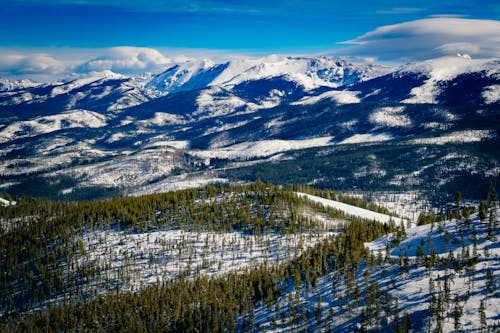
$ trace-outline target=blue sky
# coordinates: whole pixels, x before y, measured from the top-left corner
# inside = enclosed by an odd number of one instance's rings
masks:
[[[486,33],[495,35],[500,13],[500,1],[472,0],[457,1],[443,0],[386,1],[374,0],[325,1],[315,0],[302,1],[294,0],[237,0],[229,1],[213,0],[201,1],[169,0],[165,1],[151,0],[134,1],[130,0],[113,1],[97,0],[54,0],[50,1],[30,0],[3,0],[0,6],[0,32],[0,55],[10,59],[33,56],[53,58],[57,62],[83,61],[104,57],[109,48],[125,46],[148,48],[160,51],[166,58],[182,54],[190,56],[242,54],[247,55],[261,55],[273,53],[300,54],[315,54],[329,52],[343,56],[356,56],[356,49],[362,58],[393,62],[402,62],[412,57],[388,57],[372,55],[370,50],[360,48],[358,44],[367,44],[366,35],[381,27],[432,18],[452,18],[481,20],[490,23]],[[447,27],[448,34],[439,41],[445,44],[472,43],[470,38],[463,41],[455,36],[447,43],[445,39],[451,36]],[[0,76],[13,74],[8,65],[16,61],[0,61]],[[396,34],[412,34],[407,26],[403,31],[397,30],[378,38],[391,39]],[[431,21],[437,30],[445,21]],[[446,21],[448,25],[462,25],[458,22]],[[374,38],[369,36],[368,44],[373,45]],[[346,41],[353,41],[352,45],[341,43]],[[466,21],[473,28],[473,21]],[[399,51],[411,53],[411,49]],[[477,50],[469,46],[464,49]],[[30,72],[37,72],[35,66]]]
[[[1,11],[0,29],[9,34],[2,34],[0,46],[26,46],[45,47],[49,46],[90,47],[106,47],[126,45],[153,47],[200,48],[252,51],[257,52],[316,52],[337,47],[337,42],[352,39],[377,27],[437,15],[457,15],[480,19],[498,19],[500,15],[500,2],[479,0],[461,1],[436,0],[428,1],[379,1],[375,0],[325,1],[312,0],[306,1],[283,0],[223,1],[166,1],[144,0],[140,1],[64,0],[43,1],[29,0],[18,1],[4,0]]]

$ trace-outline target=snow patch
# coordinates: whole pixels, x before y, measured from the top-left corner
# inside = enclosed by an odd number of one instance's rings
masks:
[[[5,206],[12,206],[16,205],[16,201],[10,201],[3,198],[0,198],[0,205]]]
[[[491,104],[496,103],[500,101],[500,85],[496,85],[486,86],[482,93],[482,96],[486,104]]]
[[[467,57],[459,56],[453,57],[444,57],[407,65],[398,72],[403,73],[414,73],[419,75],[423,74],[429,77],[422,86],[416,87],[411,90],[411,97],[402,101],[402,103],[415,104],[426,103],[433,104],[437,104],[437,97],[441,91],[437,82],[454,80],[457,76],[469,73],[474,73],[486,71],[489,76],[498,76],[500,72],[499,69],[500,68],[498,59],[471,59]]]
[[[152,126],[150,125],[158,126],[162,126],[176,124],[181,124],[185,123],[185,122],[182,116],[178,115],[161,112],[155,112],[154,117],[149,119],[138,121],[138,123],[144,126]]]
[[[488,139],[497,137],[493,131],[485,130],[467,130],[465,131],[458,131],[454,132],[444,135],[436,137],[422,138],[414,139],[409,141],[410,144],[430,144],[441,145],[449,143],[465,143],[478,142]]]
[[[264,157],[285,151],[294,150],[331,145],[332,136],[328,136],[313,139],[295,140],[266,140],[241,143],[226,147],[200,151],[190,151],[193,155],[204,158],[213,158],[230,159],[245,158]]]
[[[391,135],[390,134],[378,133],[380,134],[372,133],[369,133],[365,134],[356,134],[339,142],[339,144],[349,144],[362,143],[375,142],[388,141],[393,139]]]
[[[2,143],[21,138],[27,137],[31,137],[56,131],[69,128],[85,128],[83,127],[96,128],[106,126],[106,117],[96,112],[85,110],[70,110],[57,115],[39,117],[32,120],[15,122],[0,131],[0,143]]]
[[[324,100],[328,99],[333,101],[339,104],[351,104],[360,103],[360,99],[356,96],[360,93],[357,91],[329,91],[316,96],[307,96],[296,102],[290,103],[293,105],[312,105]]]
[[[299,192],[295,192],[300,198],[306,199],[315,203],[319,203],[327,207],[342,211],[348,215],[365,219],[379,221],[377,222],[388,223],[393,221],[399,224],[402,220],[396,217],[392,217],[388,215],[375,212],[365,209],[336,201],[312,195]]]
[[[386,107],[380,108],[370,115],[369,120],[371,122],[378,125],[390,127],[407,127],[411,126],[412,122],[408,116],[402,113],[405,109],[405,107],[401,106],[399,107]]]

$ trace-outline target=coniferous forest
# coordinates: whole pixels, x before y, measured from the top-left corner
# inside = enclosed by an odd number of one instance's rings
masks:
[[[82,202],[68,202],[23,198],[15,205],[1,207],[1,327],[1,331],[121,331],[220,332],[281,330],[302,331],[339,331],[354,330],[411,332],[425,330],[444,331],[453,323],[454,330],[466,329],[469,324],[461,319],[479,290],[481,297],[476,310],[481,330],[495,330],[499,324],[484,307],[499,300],[497,258],[494,246],[498,233],[497,203],[494,186],[477,208],[464,203],[458,193],[455,205],[445,215],[421,214],[416,228],[426,228],[427,236],[412,240],[409,222],[394,216],[386,223],[361,218],[305,199],[296,193],[305,193],[386,214],[386,209],[359,198],[304,186],[284,188],[258,181],[249,185],[222,185],[144,196]],[[415,311],[396,293],[398,280],[425,278],[427,285],[415,293],[420,295],[420,311]],[[463,293],[451,287],[459,280],[464,280]]]

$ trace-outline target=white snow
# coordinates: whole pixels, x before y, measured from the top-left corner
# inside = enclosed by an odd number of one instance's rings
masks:
[[[34,87],[41,85],[40,83],[32,81],[28,79],[16,80],[12,80],[8,79],[0,78],[0,92],[22,89]]]
[[[485,71],[490,75],[495,75],[500,73],[499,63],[499,59],[473,59],[456,56],[449,56],[406,65],[398,72],[407,73],[424,73],[430,76],[434,81],[445,81],[450,80],[462,74]]]
[[[256,109],[260,108],[256,104],[248,102],[219,87],[211,87],[202,91],[196,100],[198,106],[193,115],[199,116],[198,119],[202,119],[230,114],[234,112],[238,109]]]
[[[16,205],[16,201],[10,201],[0,197],[0,205],[5,206],[11,206]]]
[[[500,100],[500,85],[496,84],[496,85],[487,86],[483,91],[482,96],[483,97],[486,104],[490,104],[499,102]]]
[[[127,155],[115,156],[113,159],[88,165],[78,166],[57,171],[54,175],[67,175],[78,179],[87,186],[97,185],[95,186],[114,187],[125,186],[130,187],[137,186],[162,177],[168,176],[175,167],[176,163],[173,153],[162,149],[149,149],[140,151]]]
[[[387,261],[373,265],[363,262],[354,272],[354,280],[351,288],[347,286],[347,275],[335,271],[319,278],[315,284],[306,286],[303,282],[298,295],[292,285],[278,300],[279,313],[275,312],[278,306],[262,304],[255,309],[256,326],[258,332],[292,332],[298,330],[306,330],[320,332],[332,331],[337,332],[352,332],[357,331],[355,324],[361,321],[368,285],[376,285],[378,289],[376,305],[381,317],[391,325],[389,330],[393,330],[395,305],[397,301],[400,318],[407,312],[412,316],[412,332],[434,331],[436,324],[435,318],[431,324],[426,320],[429,308],[430,294],[429,290],[430,280],[433,281],[435,294],[446,294],[444,279],[448,279],[449,300],[443,303],[442,332],[454,332],[453,312],[455,305],[455,295],[459,296],[462,313],[460,320],[460,331],[469,332],[481,332],[480,328],[481,324],[479,312],[480,302],[484,300],[486,320],[490,329],[498,324],[498,315],[500,311],[500,300],[498,292],[500,265],[499,257],[500,249],[495,242],[489,241],[486,236],[486,222],[479,222],[477,216],[473,215],[469,225],[464,220],[457,225],[455,221],[449,221],[434,225],[434,229],[429,225],[408,229],[407,236],[400,245],[390,251],[391,255]],[[455,258],[464,251],[462,245],[470,255],[474,256],[473,234],[471,229],[476,230],[477,256],[478,262],[459,270],[453,267],[445,268],[441,265],[426,269],[425,264],[417,264],[413,255],[416,246],[424,242],[423,250],[427,255],[433,250],[438,252],[438,256],[447,257],[450,249],[454,254]],[[365,244],[376,256],[379,252],[384,257],[386,249],[387,236]],[[290,311],[290,300],[297,301],[305,315],[298,313],[299,323],[292,322]],[[409,268],[407,273],[398,263],[399,250],[409,254]],[[492,292],[487,289],[488,278],[486,272],[487,268],[493,272],[493,281],[496,291]],[[360,301],[353,300],[354,290],[360,288]],[[392,313],[386,313],[384,301],[388,299]],[[318,319],[315,315],[319,303],[321,311]],[[373,323],[375,318],[368,318]],[[385,298],[386,292],[390,298]],[[317,299],[321,295],[321,302]],[[368,330],[373,330],[373,325]]]
[[[159,147],[170,147],[178,149],[188,149],[190,145],[190,141],[186,140],[159,140],[157,141],[153,141],[144,146],[146,147],[144,148]]]
[[[417,248],[419,245],[426,255],[435,252],[437,257],[448,257],[451,252],[455,258],[464,254],[463,250],[468,251],[470,256],[478,256],[478,262],[460,273],[442,268],[433,268],[430,276],[435,280],[439,276],[449,275],[451,279],[449,286],[451,290],[451,295],[459,295],[463,300],[463,317],[461,321],[466,331],[478,330],[480,324],[478,313],[480,301],[486,299],[486,314],[489,325],[494,323],[500,311],[500,300],[497,294],[486,298],[486,286],[487,281],[485,269],[489,268],[493,270],[495,280],[498,281],[498,273],[500,269],[500,249],[497,245],[496,240],[490,241],[487,236],[487,221],[482,222],[478,219],[477,214],[473,214],[469,222],[462,220],[458,223],[454,220],[414,227],[407,230],[407,237],[389,253],[394,259],[398,257],[400,252],[408,255],[411,261],[416,259]],[[399,297],[401,307],[410,313],[425,309],[428,305],[416,300],[423,294],[428,294],[429,282],[429,277],[425,272],[423,265],[418,268],[412,268],[411,274],[399,274],[397,286],[392,292]],[[384,253],[386,243],[390,240],[391,236],[386,236],[365,245],[372,251]],[[444,332],[453,331],[453,320],[444,320]],[[472,293],[468,292],[469,286],[472,286]],[[473,271],[475,276],[470,276]]]
[[[227,183],[228,179],[203,174],[199,175],[180,174],[182,175],[170,176],[152,184],[141,185],[134,189],[130,190],[129,196],[137,196],[149,194],[166,192],[201,187],[210,184],[223,183]]]
[[[145,82],[145,88],[148,89],[153,96],[158,95],[164,95],[176,91],[188,82],[193,83],[192,80],[196,80],[196,75],[206,71],[214,67],[215,63],[208,59],[201,59],[197,60],[193,59],[189,59],[189,60],[171,67],[164,72],[154,76],[151,80]]]
[[[449,56],[417,63],[410,64],[405,66],[398,71],[401,73],[410,73],[423,74],[429,77],[422,86],[416,87],[411,90],[411,97],[401,102],[412,104],[424,103],[437,104],[436,96],[441,92],[438,83],[442,81],[449,81],[462,74],[472,73],[485,71],[488,76],[497,77],[500,75],[499,59],[472,59],[460,56]]]
[[[87,255],[80,259],[80,264],[97,261],[104,268],[109,263],[108,269],[104,271],[104,275],[111,281],[121,280],[126,284],[120,289],[125,290],[129,289],[136,290],[142,287],[166,280],[178,278],[180,274],[185,273],[190,269],[190,276],[198,273],[211,275],[215,274],[219,275],[232,271],[238,271],[246,267],[252,267],[264,263],[273,264],[277,262],[289,261],[306,248],[312,246],[332,233],[312,234],[284,235],[271,234],[259,236],[248,235],[237,232],[227,233],[205,232],[191,232],[175,229],[138,233],[128,233],[112,230],[87,232],[81,239]]]
[[[491,131],[487,130],[468,130],[464,131],[458,131],[447,134],[441,136],[425,138],[420,138],[414,139],[409,141],[410,144],[428,144],[441,145],[449,143],[465,143],[478,142],[495,137],[495,133]]]
[[[52,88],[50,95],[51,98],[55,97],[62,94],[66,94],[73,90],[103,79],[109,79],[118,78],[124,76],[107,71],[109,72],[95,72],[87,77],[77,79],[69,82],[63,83]]]
[[[402,221],[401,219],[396,217],[392,217],[388,215],[375,212],[365,209],[336,201],[312,195],[299,192],[295,193],[300,197],[316,203],[319,203],[327,207],[342,211],[348,215],[365,219],[371,220],[375,220],[379,222],[387,223],[393,221],[398,224]]]
[[[392,70],[391,68],[377,65],[355,65],[325,57],[294,57],[279,55],[271,55],[262,58],[242,57],[232,59],[227,63],[227,67],[219,74],[215,73],[207,79],[207,72],[217,66],[214,62],[205,59],[201,60],[191,60],[180,63],[176,67],[158,75],[149,80],[145,76],[145,87],[150,90],[152,95],[169,93],[181,87],[186,83],[195,84],[198,79],[197,75],[203,73],[204,85],[230,87],[246,81],[283,77],[290,81],[294,81],[308,89],[312,89],[323,86],[336,87],[357,79],[363,80],[386,74]]]
[[[57,115],[39,117],[32,120],[15,122],[0,131],[0,143],[2,143],[25,137],[31,137],[56,131],[67,128],[78,128],[87,127],[94,128],[106,126],[106,117],[96,112],[85,110],[70,110]]]
[[[214,85],[235,85],[245,81],[282,76],[286,77],[290,80],[298,82],[307,89],[313,89],[320,86],[326,86],[335,87],[341,84],[344,74],[344,68],[338,64],[332,59],[324,58],[297,58],[278,55],[271,55],[266,57],[258,59],[249,58],[232,60],[227,69],[216,78],[213,82]],[[323,71],[329,71],[329,76],[320,77],[317,73]]]
[[[399,107],[384,107],[376,109],[369,117],[369,121],[377,125],[385,126],[390,127],[408,127],[412,125],[412,123],[410,119],[407,115],[403,114],[405,107],[401,106]]]
[[[245,142],[225,147],[200,151],[191,151],[190,153],[196,156],[204,158],[213,158],[234,159],[243,158],[266,157],[277,153],[291,150],[295,150],[313,147],[327,146],[333,144],[331,141],[334,137],[328,136],[311,139],[297,140],[266,140]]]
[[[380,133],[369,133],[365,134],[356,134],[339,142],[339,144],[347,144],[364,143],[373,142],[388,141],[393,139],[391,135],[390,134]]]
[[[145,126],[149,126],[153,125],[158,126],[162,126],[176,124],[183,124],[186,122],[183,117],[179,115],[162,112],[155,112],[154,117],[149,119],[138,121],[136,122],[139,124]]]
[[[356,119],[352,119],[354,120],[347,121],[339,124],[340,127],[346,128],[352,130],[354,126],[358,124],[359,121]]]
[[[295,105],[310,105],[315,104],[323,100],[328,99],[333,101],[339,104],[351,104],[360,103],[360,99],[356,95],[360,92],[354,91],[328,91],[316,96],[308,96],[304,97],[298,101],[290,104]]]

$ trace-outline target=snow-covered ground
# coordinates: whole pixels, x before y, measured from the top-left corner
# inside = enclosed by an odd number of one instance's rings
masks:
[[[170,176],[152,184],[142,185],[131,189],[129,195],[133,196],[137,196],[149,194],[166,192],[201,187],[210,184],[223,183],[227,183],[228,179],[202,174],[193,175],[185,174]]]
[[[393,139],[393,138],[390,134],[380,133],[370,133],[366,134],[356,134],[339,142],[339,144],[349,144],[362,143],[375,142],[388,141]]]
[[[380,222],[387,223],[391,221],[395,222],[399,225],[403,219],[396,217],[392,217],[388,215],[379,213],[333,200],[327,199],[320,197],[300,192],[295,193],[300,197],[306,199],[315,203],[319,203],[327,207],[342,211],[347,215]]]
[[[376,110],[371,114],[369,118],[370,122],[375,123],[373,124],[389,127],[408,127],[412,125],[411,119],[407,115],[403,114],[405,107],[383,107]]]
[[[15,122],[0,131],[0,143],[8,142],[19,138],[30,137],[48,133],[67,128],[87,127],[92,128],[102,127],[106,125],[106,117],[96,112],[85,110],[71,110],[58,115],[39,117],[29,121],[23,121]]]
[[[177,278],[182,274],[193,275],[197,273],[204,274],[221,274],[231,271],[238,271],[243,268],[255,266],[265,262],[271,264],[287,261],[292,259],[306,248],[312,246],[332,233],[283,235],[273,234],[258,236],[249,235],[238,232],[225,233],[207,232],[191,232],[174,229],[139,233],[127,233],[113,230],[88,232],[80,238],[87,255],[80,259],[80,264],[87,262],[98,262],[104,269],[105,280],[112,281],[122,280],[122,290],[130,289],[135,290],[143,286],[151,285],[155,283]]]
[[[132,186],[146,183],[159,177],[164,177],[169,175],[176,165],[173,149],[168,149],[144,150],[134,154],[124,154],[113,159],[88,165],[78,166],[58,171],[53,175],[67,175],[84,182],[86,186],[92,185],[109,187],[110,186]]]
[[[360,99],[357,96],[358,92],[352,91],[329,91],[316,96],[307,96],[296,102],[291,103],[291,105],[310,105],[315,104],[323,100],[330,100],[335,102],[338,104],[351,104],[360,103]]]
[[[483,91],[482,96],[484,99],[486,104],[491,104],[496,103],[500,101],[500,85],[496,84],[497,85],[493,85],[486,87]]]
[[[397,215],[408,219],[412,223],[416,222],[420,213],[425,213],[431,211],[433,208],[430,202],[425,198],[424,194],[418,191],[393,192],[375,191],[376,192],[364,193],[359,193],[359,195],[369,201],[386,208]],[[349,195],[358,193],[348,193]]]
[[[458,56],[450,56],[407,65],[398,71],[404,73],[416,73],[420,75],[424,74],[429,77],[421,86],[416,87],[411,90],[411,97],[402,101],[403,103],[414,104],[424,103],[437,104],[437,97],[442,90],[439,86],[439,82],[452,80],[459,75],[484,71],[490,76],[498,75],[499,72],[498,59],[471,59],[470,57]],[[487,103],[496,99],[490,97],[489,92],[485,91],[486,95],[482,94]]]
[[[500,281],[500,249],[497,242],[498,234],[491,239],[488,238],[488,221],[480,221],[475,213],[469,221],[461,220],[458,224],[455,220],[414,227],[407,230],[407,238],[391,250],[390,254],[395,260],[400,254],[407,255],[412,263],[417,259],[417,248],[421,248],[426,255],[435,252],[437,257],[447,258],[452,254],[456,258],[466,253],[470,256],[478,258],[477,262],[468,268],[464,268],[460,273],[455,270],[441,268],[433,268],[429,275],[425,267],[412,267],[410,274],[401,274],[398,280],[397,288],[392,291],[400,301],[400,306],[408,312],[416,312],[423,311],[429,306],[418,301],[423,296],[428,298],[429,279],[440,280],[445,276],[449,277],[451,282],[449,286],[451,295],[458,295],[462,300],[464,317],[462,322],[465,330],[477,330],[480,324],[478,312],[481,300],[486,300],[486,315],[490,325],[498,321],[498,315],[500,311],[500,296],[497,292],[493,295],[488,295],[487,288],[488,278],[485,270],[491,269],[493,273],[493,282],[498,289]],[[365,245],[374,253],[384,253],[386,244],[392,236],[386,236]],[[453,321],[448,319],[444,325],[444,332],[453,331]]]
[[[256,308],[255,313],[257,331],[268,332],[292,332],[308,329],[316,332],[349,332],[356,331],[357,324],[362,320],[362,313],[366,305],[367,286],[378,286],[378,297],[375,301],[380,313],[380,320],[390,324],[389,329],[394,329],[394,313],[397,304],[401,323],[406,312],[411,316],[412,332],[433,331],[436,327],[436,318],[429,322],[428,315],[430,296],[429,288],[432,282],[436,299],[441,295],[443,302],[442,332],[455,332],[453,315],[457,305],[461,308],[462,314],[459,321],[460,331],[480,332],[481,323],[480,304],[484,302],[486,322],[490,329],[498,324],[498,315],[500,311],[500,295],[498,291],[500,284],[500,250],[497,245],[498,232],[492,241],[487,238],[487,222],[480,222],[476,215],[472,215],[470,222],[463,220],[457,225],[456,221],[448,221],[434,226],[426,225],[408,229],[406,238],[390,252],[392,258],[375,265],[364,263],[356,270],[354,286],[360,288],[359,301],[353,299],[354,289],[349,290],[344,276],[334,272],[319,278],[316,284],[306,288],[303,284],[298,296],[292,287],[279,298],[278,305],[262,305]],[[477,263],[457,269],[453,267],[435,266],[428,269],[422,264],[417,264],[415,255],[416,247],[423,242],[425,256],[436,250],[438,256],[448,257],[451,250],[455,258],[464,253],[477,257]],[[366,244],[373,254],[385,256],[385,244],[390,235]],[[290,300],[298,300],[298,308],[303,310],[303,314],[299,313],[300,323],[293,323],[290,314]],[[399,250],[409,253],[407,270],[398,263]],[[391,314],[385,312],[385,300],[389,300]],[[373,322],[376,318],[367,318]],[[457,304],[455,297],[459,299]]]
[[[447,134],[440,136],[425,138],[419,138],[408,141],[413,144],[430,144],[441,145],[449,143],[463,143],[478,142],[495,137],[495,133],[489,130],[468,130],[464,131],[458,131]]]
[[[225,147],[200,151],[191,151],[191,154],[199,157],[206,158],[237,159],[240,158],[242,159],[268,156],[285,151],[302,149],[306,148],[333,145],[332,141],[333,137],[329,136],[311,139],[297,140],[267,140],[248,142],[233,145]]]
[[[16,205],[16,201],[10,201],[3,198],[0,198],[0,205],[7,206]]]

